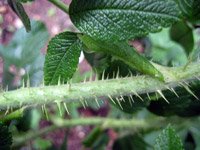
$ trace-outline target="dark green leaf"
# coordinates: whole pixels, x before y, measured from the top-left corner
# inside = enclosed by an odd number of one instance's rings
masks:
[[[122,0],[89,0],[91,1],[85,0],[73,0],[70,6],[69,12],[71,20],[78,29],[82,32],[88,34],[88,35],[97,39],[111,41],[125,40],[143,36],[151,32],[156,32],[160,31],[162,27],[167,27],[178,20],[179,20],[179,10],[177,4],[172,0]]]
[[[9,131],[8,127],[5,126],[0,123],[0,150],[11,150],[12,138],[12,136],[10,132]]]
[[[149,145],[145,142],[141,136],[137,135],[128,135],[124,136],[116,140],[113,145],[113,150],[146,150]]]
[[[179,22],[175,24],[171,27],[170,33],[171,39],[180,44],[185,50],[188,56],[191,53],[194,47],[194,39],[193,32],[192,28],[187,25],[187,24],[183,22]]]
[[[156,143],[154,149],[157,150],[183,150],[183,146],[182,142],[180,138],[176,133],[174,129],[170,124],[166,129],[164,129],[160,135],[156,138]]]
[[[178,3],[183,15],[188,19],[192,21],[195,21],[200,20],[200,0],[176,0]]]
[[[82,46],[81,42],[77,36],[77,34],[69,32],[63,32],[53,38],[52,39],[49,43],[46,57],[45,62],[44,73],[45,77],[44,77],[46,86],[47,85],[54,85],[58,84],[58,81],[66,83],[69,79],[71,79],[73,75],[76,70],[78,64]]]
[[[84,140],[83,143],[85,147],[91,147],[103,132],[103,129],[100,127],[95,127]]]
[[[30,20],[24,9],[22,4],[18,1],[14,0],[8,0],[8,3],[9,5],[16,14],[21,20],[23,23],[25,27],[27,32],[31,30],[31,25]]]
[[[79,37],[83,42],[86,46],[88,48],[96,52],[103,52],[110,55],[115,56],[116,58],[121,60],[128,65],[133,68],[145,74],[152,75],[150,76],[156,77],[161,80],[163,80],[163,76],[148,60],[144,57],[137,53],[135,49],[130,47],[127,42],[112,43],[96,40],[86,35],[81,36],[81,34]]]

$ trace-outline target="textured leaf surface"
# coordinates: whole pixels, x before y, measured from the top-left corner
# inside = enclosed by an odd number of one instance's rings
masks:
[[[98,52],[103,52],[116,57],[117,58],[121,60],[128,65],[133,68],[142,73],[147,74],[160,79],[161,80],[163,80],[163,76],[147,59],[136,52],[136,51],[133,47],[131,48],[126,42],[112,43],[96,40],[86,35],[81,36],[81,34],[79,37],[83,42],[86,46],[88,48],[91,50]]]
[[[178,43],[184,48],[186,53],[189,55],[192,51],[194,47],[194,39],[193,32],[192,28],[187,25],[187,24],[183,22],[179,22],[175,24],[174,24],[171,29],[170,32],[171,39]]]
[[[174,129],[174,128],[169,125],[166,129],[163,130],[161,134],[157,137],[156,142],[154,149],[157,150],[183,150],[183,146],[180,138],[176,133]]]
[[[69,14],[72,21],[75,25],[80,31],[98,39],[105,40],[124,40],[143,36],[151,32],[156,32],[160,31],[162,27],[167,27],[179,19],[179,10],[177,4],[172,0],[122,0],[77,0],[73,0],[70,6]]]
[[[62,82],[67,82],[73,75],[77,67],[81,50],[82,45],[80,41],[75,33],[68,32],[64,32],[54,37],[49,43],[46,57],[45,62],[44,74],[45,84],[49,85],[49,84],[53,85],[58,84],[59,79]]]
[[[12,0],[8,0],[8,3],[9,5],[16,14],[21,20],[23,23],[25,27],[27,32],[31,30],[31,25],[30,20],[24,9],[22,3],[21,5],[20,1]]]
[[[178,3],[183,15],[188,19],[196,21],[194,20],[200,20],[200,0],[176,0]]]

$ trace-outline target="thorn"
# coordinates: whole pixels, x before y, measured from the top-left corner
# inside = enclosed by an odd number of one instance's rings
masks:
[[[99,105],[98,99],[95,95],[94,98],[95,96],[95,100],[96,102],[98,107],[100,108],[100,103]]]
[[[90,76],[89,81],[92,82],[93,80],[93,72],[92,70]]]
[[[61,117],[63,116],[61,106],[61,102],[56,101],[57,106]]]
[[[48,112],[45,105],[46,104],[42,105],[42,111],[45,116],[48,121],[49,119]]]
[[[121,101],[125,102],[125,100],[123,96],[121,94],[120,99]]]
[[[151,99],[149,93],[147,93],[147,96],[150,101]]]
[[[30,88],[30,77],[28,72],[27,75],[27,87]]]
[[[134,104],[135,102],[132,95],[130,95],[130,99],[131,99]]]
[[[8,106],[6,111],[4,115],[6,116],[9,112],[10,107]]]
[[[87,108],[88,106],[88,104],[86,100],[84,100],[84,102],[86,106]]]
[[[200,81],[200,78],[197,76],[195,76],[196,79]]]
[[[171,90],[179,99],[179,96],[173,88],[171,88]]]
[[[25,88],[25,82],[23,78],[22,83],[22,88]]]
[[[198,100],[200,99],[191,91],[191,90],[188,86],[183,84],[184,83],[180,83],[185,89],[187,92],[188,92]]]
[[[115,100],[110,96],[112,95],[108,95],[108,97],[116,106]]]
[[[62,85],[61,84],[61,79],[59,75],[58,82],[58,86]]]
[[[80,97],[80,101],[84,108],[85,110],[86,108],[84,101],[82,97]]]
[[[158,90],[157,91],[158,93],[168,104],[169,102],[163,94],[162,91]]]
[[[119,79],[119,73],[120,75],[119,66],[118,68],[116,76],[116,79]]]
[[[68,114],[69,116],[70,114],[66,103],[64,103],[64,107],[66,111]]]
[[[102,79],[101,80],[103,81],[105,77],[105,69],[102,74]]]
[[[119,99],[117,97],[116,99],[121,109],[123,110],[123,108],[121,104]]]
[[[131,105],[131,108],[133,106],[132,101],[130,97],[128,97],[130,105]]]
[[[134,94],[135,95],[140,99],[143,101],[144,101],[142,97],[136,92],[132,90],[132,91]]]

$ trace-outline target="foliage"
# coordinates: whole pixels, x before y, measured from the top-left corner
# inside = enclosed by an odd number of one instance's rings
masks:
[[[23,87],[17,90],[3,92],[0,96],[0,108],[5,115],[4,119],[0,119],[2,123],[11,124],[15,134],[19,131],[26,131],[28,139],[22,137],[14,138],[14,147],[21,146],[26,140],[31,140],[47,132],[62,127],[70,127],[78,125],[91,125],[95,126],[82,142],[84,146],[94,149],[104,149],[109,142],[109,131],[117,128],[118,137],[113,144],[113,149],[142,149],[171,150],[194,149],[198,147],[200,142],[198,139],[199,135],[191,131],[195,130],[199,131],[199,109],[200,67],[198,58],[200,50],[197,39],[196,28],[200,20],[199,15],[200,0],[122,0],[72,0],[69,7],[60,1],[54,0],[48,0],[68,14],[74,25],[79,29],[80,33],[68,31],[60,33],[51,39],[48,45],[45,63],[39,52],[48,39],[48,34],[44,25],[38,21],[31,24],[22,4],[29,1],[8,0],[9,5],[22,21],[28,33],[23,29],[18,30],[9,44],[0,48],[1,55],[4,60],[4,89],[8,85],[8,90]],[[80,106],[86,107],[90,103],[97,103],[98,107],[102,107],[101,100],[108,101],[111,107],[107,118],[81,118],[77,110]],[[79,80],[74,75],[78,67],[78,59],[82,51],[85,57],[95,72],[96,81],[80,83],[73,83]],[[41,114],[38,110],[19,111],[20,108],[24,109],[36,105],[41,106],[44,113],[53,125],[37,133],[28,130],[37,130]],[[44,81],[43,85],[36,88],[30,88],[35,85],[34,74],[43,67],[44,63]],[[47,149],[53,146],[47,139],[36,138],[34,148],[39,149]],[[66,115],[64,109],[71,115],[71,119],[67,120],[59,118],[54,114]],[[16,75],[20,76],[20,83],[14,86],[12,85]],[[66,134],[61,148],[66,147],[68,138]],[[13,64],[18,74],[13,75],[10,68]],[[5,138],[9,140],[10,134],[5,134]],[[19,69],[25,69],[25,73],[20,73]],[[49,104],[56,103],[57,108]],[[57,113],[48,112],[47,105],[50,110]],[[186,117],[195,117],[187,121]],[[93,80],[94,76],[92,74],[89,80]],[[141,44],[142,50],[136,47]],[[17,110],[7,115],[13,109]],[[164,126],[168,127],[161,131]],[[194,126],[193,130],[188,127]],[[74,102],[79,102],[75,106]]]

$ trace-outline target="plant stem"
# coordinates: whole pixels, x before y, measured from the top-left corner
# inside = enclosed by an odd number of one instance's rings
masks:
[[[104,129],[113,128],[126,128],[138,130],[139,129],[146,129],[153,126],[152,124],[148,124],[147,122],[143,120],[133,119],[122,119],[102,118],[96,117],[94,118],[81,118],[66,120],[59,118],[54,118],[50,119],[54,122],[54,125],[47,127],[43,129],[38,132],[32,132],[34,131],[29,132],[26,134],[19,137],[14,137],[13,142],[13,147],[16,147],[21,145],[28,141],[32,140],[40,136],[55,130],[58,129],[66,127],[71,127],[83,125],[84,126],[95,125],[93,126],[101,125]]]
[[[66,5],[66,4],[59,0],[49,0],[49,2],[53,3],[53,4],[66,13],[69,14],[69,6]]]
[[[156,65],[159,70],[164,75],[166,83],[163,82],[151,77],[147,76],[141,76],[117,79],[97,81],[82,83],[52,86],[45,86],[33,88],[27,87],[28,88],[23,88],[13,91],[4,92],[0,94],[0,110],[5,110],[11,108],[20,108],[23,106],[45,105],[55,103],[59,104],[63,103],[82,102],[90,100],[96,100],[97,98],[108,97],[116,97],[134,95],[149,93],[154,93],[158,91],[166,90],[172,88],[179,87],[181,81],[183,86],[184,82],[199,81],[200,71],[200,63],[195,63],[190,65],[184,70],[182,69],[185,67],[167,68]],[[184,86],[187,87],[187,84]]]

